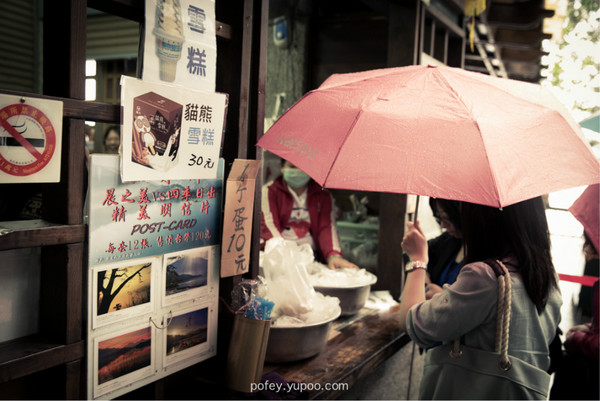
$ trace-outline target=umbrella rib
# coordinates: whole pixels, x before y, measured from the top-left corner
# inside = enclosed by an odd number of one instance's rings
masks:
[[[339,147],[325,178],[323,182],[323,187],[326,187],[327,182],[335,164],[344,145],[351,133],[359,118],[363,111],[363,108],[361,108],[356,115],[356,117],[347,131],[347,133]]]
[[[435,69],[440,77],[444,81],[447,86],[460,102],[463,106],[469,113],[470,118],[476,126],[484,151],[485,157],[487,161],[486,166],[488,166],[490,176],[494,184],[494,189],[496,197],[498,200],[498,207],[502,209],[502,202],[498,188],[498,183],[495,175],[491,167],[491,165],[484,139],[481,133],[482,133],[477,120],[473,116],[471,111],[464,102],[462,98],[452,85],[451,85],[443,74],[439,69]]]

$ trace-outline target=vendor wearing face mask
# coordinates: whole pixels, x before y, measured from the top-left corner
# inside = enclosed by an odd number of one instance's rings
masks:
[[[300,245],[306,243],[310,244],[314,251],[316,261],[326,262],[331,269],[344,267],[357,268],[357,266],[343,258],[336,226],[335,213],[332,195],[322,188],[305,173],[287,161],[284,161],[281,169],[282,175],[274,180],[264,185],[262,191],[261,248],[268,239],[279,236],[287,240],[293,240]]]

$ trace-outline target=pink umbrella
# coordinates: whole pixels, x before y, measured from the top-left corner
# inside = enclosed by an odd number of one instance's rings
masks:
[[[597,250],[600,250],[600,185],[598,184],[588,186],[584,192],[580,196],[572,205],[569,210],[578,221],[583,225],[584,229]]]
[[[329,188],[424,195],[500,207],[561,189],[600,182],[600,166],[583,137],[579,126],[555,97],[543,87],[523,82],[497,78],[456,68],[425,66],[409,66],[330,76],[318,89],[309,92],[282,115],[258,142],[259,146],[289,161],[307,173],[324,187]]]

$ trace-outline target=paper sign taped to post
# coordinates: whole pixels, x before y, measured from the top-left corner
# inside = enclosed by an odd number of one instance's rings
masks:
[[[254,203],[255,185],[257,173],[260,166],[260,160],[235,159],[227,181],[223,233],[221,265],[221,277],[227,277],[242,274],[248,272],[249,266],[252,235],[252,226]]]

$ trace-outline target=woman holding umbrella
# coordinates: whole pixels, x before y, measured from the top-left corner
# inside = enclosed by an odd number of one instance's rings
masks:
[[[536,394],[527,396],[546,398],[550,378],[545,372],[550,366],[549,348],[560,319],[561,296],[550,254],[550,238],[542,200],[538,197],[507,206],[501,209],[468,203],[461,203],[461,217],[463,240],[465,248],[465,262],[454,284],[447,286],[430,300],[426,300],[424,291],[428,258],[427,241],[418,223],[409,223],[409,229],[401,244],[410,258],[400,308],[401,326],[419,346],[426,348],[440,341],[447,343],[458,338],[463,351],[471,349],[494,352],[502,345],[496,343],[499,284],[500,278],[491,265],[500,266],[508,276],[505,288],[512,297],[508,310],[513,313],[508,319],[510,329],[506,352],[510,362],[501,364],[503,368],[510,371],[510,364],[527,365],[527,374],[533,374],[543,382],[541,386],[528,390]],[[477,398],[507,399],[515,396],[514,388],[508,389],[505,381],[495,381],[478,370],[488,367],[471,366],[476,382],[470,383],[462,382],[457,369],[449,369],[444,380],[429,367],[438,347],[428,351],[423,379],[421,385],[421,397],[429,397],[450,399],[468,395]],[[536,381],[532,375],[523,380],[528,385]]]

